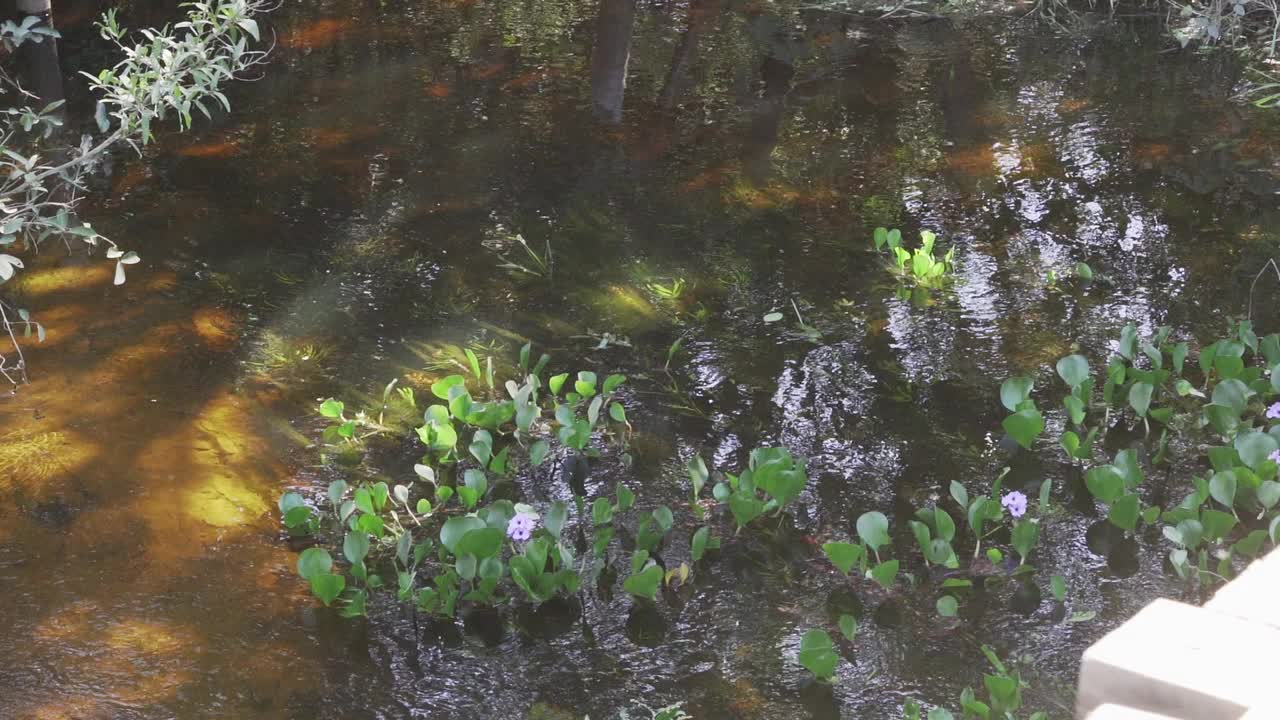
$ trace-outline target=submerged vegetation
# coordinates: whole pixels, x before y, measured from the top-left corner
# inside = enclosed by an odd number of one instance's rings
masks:
[[[903,244],[900,230],[880,227],[874,231],[873,240],[877,250],[886,250],[891,254],[898,273],[905,278],[910,278],[921,285],[937,285],[950,273],[954,271],[954,261],[955,247],[950,248],[940,259],[934,255],[936,236],[933,232],[925,230],[920,233],[921,244],[913,251],[909,251]]]

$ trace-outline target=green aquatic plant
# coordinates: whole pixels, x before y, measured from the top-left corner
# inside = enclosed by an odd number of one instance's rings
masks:
[[[981,651],[991,664],[994,671],[983,676],[984,699],[980,699],[977,693],[970,687],[963,690],[959,698],[960,718],[983,720],[1017,720],[1023,704],[1023,691],[1029,686],[1016,670],[1012,670],[999,658],[991,647],[983,644]],[[935,707],[922,716],[923,709],[916,701],[908,701],[904,706],[904,720],[954,720],[957,716],[946,708]],[[1027,716],[1027,720],[1048,720],[1048,714],[1043,711],[1036,711]]]
[[[1086,283],[1092,281],[1094,277],[1093,269],[1085,262],[1079,262],[1069,270],[1059,274],[1055,270],[1050,270],[1046,273],[1045,280],[1047,286],[1051,288],[1057,288],[1059,281],[1074,278]]]
[[[806,323],[794,299],[790,301],[797,319],[798,330],[789,333],[794,337],[798,339],[802,339],[817,343],[822,339],[822,332],[815,327]],[[762,319],[765,323],[769,324],[779,322],[785,317],[781,312],[774,311],[764,315]]]
[[[667,284],[655,281],[649,283],[645,286],[660,299],[667,302],[676,302],[682,297],[686,288],[686,281],[682,278],[676,278]]]
[[[839,659],[835,651],[833,642],[829,634],[823,629],[810,629],[801,638],[797,658],[799,663],[819,680],[825,682],[830,682],[834,676]]]
[[[1253,558],[1266,540],[1280,541],[1280,478],[1280,430],[1275,423],[1280,416],[1280,334],[1258,338],[1249,320],[1233,323],[1227,336],[1201,347],[1193,365],[1191,343],[1174,341],[1170,327],[1160,327],[1150,338],[1143,338],[1133,323],[1126,324],[1100,377],[1095,379],[1088,358],[1078,353],[1061,357],[1053,369],[1070,390],[1062,402],[1070,428],[1063,431],[1058,441],[1071,462],[1085,465],[1084,484],[1092,498],[1104,507],[1108,521],[1126,533],[1135,533],[1140,525],[1157,526],[1173,546],[1169,553],[1169,564],[1179,576],[1197,584],[1222,580],[1230,576],[1235,558]],[[1095,438],[1118,423],[1139,426],[1150,439],[1154,425],[1161,428],[1149,461],[1152,466],[1165,462],[1174,435],[1186,435],[1205,448],[1210,473],[1189,478],[1190,491],[1180,503],[1163,509],[1143,501],[1144,470],[1137,448],[1121,447],[1110,461],[1095,461]],[[1009,391],[1010,399],[1018,400],[1018,392]]]
[[[1025,449],[1030,449],[1033,442],[1044,431],[1045,423],[1042,415],[1030,395],[1033,385],[1033,379],[1026,377],[1013,377],[1004,381],[1000,389],[1000,399],[1002,404],[1013,413],[1002,421],[1002,427],[1015,442]]]
[[[724,481],[717,482],[713,489],[713,497],[717,502],[727,504],[736,524],[739,532],[756,518],[768,512],[780,514],[786,505],[797,497],[804,489],[808,480],[803,462],[794,458],[786,448],[759,448],[750,453],[748,468],[737,475],[726,473]],[[695,494],[694,501],[699,500]]]
[[[541,253],[533,249],[522,235],[517,234],[509,239],[523,251],[523,259],[519,261],[514,260],[509,257],[508,253],[495,251],[500,262],[497,267],[519,274],[551,280],[554,270],[554,258],[549,237],[545,242],[545,248]]]
[[[911,252],[903,245],[901,233],[897,228],[890,230],[880,226],[873,232],[873,240],[876,250],[888,250],[900,276],[913,278],[915,282],[924,285],[937,285],[950,273],[954,272],[954,247],[950,248],[940,259],[934,255],[934,247],[936,240],[936,234],[927,230],[920,233],[921,245]]]
[[[676,524],[675,513],[666,505],[632,513],[637,498],[623,482],[616,485],[613,499],[597,496],[588,506],[585,485],[573,486],[578,527],[592,551],[580,557],[564,531],[572,516],[568,502],[557,501],[538,507],[490,497],[495,487],[517,472],[532,472],[558,448],[570,464],[612,453],[627,466],[630,423],[620,394],[627,377],[617,373],[602,378],[592,371],[556,374],[541,380],[549,359],[545,355],[531,368],[531,347],[525,345],[516,364],[521,379],[498,384],[496,364],[467,353],[470,377],[458,374],[441,377],[429,389],[438,402],[427,407],[413,429],[425,452],[413,469],[416,479],[404,484],[334,481],[328,489],[328,512],[311,507],[297,491],[280,498],[281,515],[290,534],[315,534],[322,540],[341,536],[346,570],[331,562],[320,571],[308,564],[305,577],[323,604],[339,603],[343,615],[362,615],[372,591],[386,586],[379,568],[396,576],[397,596],[431,615],[452,616],[461,603],[492,605],[514,601],[516,590],[532,604],[577,594],[584,578],[596,578],[623,523],[629,524],[634,550],[623,591],[653,602],[661,586],[685,584],[693,571],[689,562],[664,564],[658,561]],[[760,514],[779,513],[805,489],[804,464],[781,447],[752,450],[748,469],[722,483],[732,497],[722,500],[742,527]],[[369,435],[393,432],[382,412],[349,415],[344,402],[331,398],[320,405],[320,414],[333,422],[324,434],[340,444],[359,446]],[[710,524],[697,528],[689,542],[690,560],[696,564],[721,545]],[[701,461],[691,464],[692,504],[696,520],[706,519],[700,496],[711,475]],[[395,403],[393,419],[406,407],[417,408],[412,396],[396,395],[394,381],[384,388],[381,404]]]

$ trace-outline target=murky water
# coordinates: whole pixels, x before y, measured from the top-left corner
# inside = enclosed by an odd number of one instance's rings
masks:
[[[1101,356],[1125,320],[1207,337],[1245,307],[1249,280],[1275,248],[1278,128],[1273,118],[1229,102],[1240,71],[1226,59],[1179,56],[1141,26],[1069,40],[1008,19],[876,23],[774,3],[692,0],[691,4],[307,1],[278,14],[276,59],[262,80],[235,90],[236,112],[190,137],[167,137],[143,159],[119,156],[91,220],[146,260],[119,289],[101,262],[47,255],[16,289],[50,330],[46,344],[28,349],[34,383],[0,404],[0,627],[0,716],[19,718],[378,718],[603,717],[635,700],[657,705],[684,699],[696,718],[893,718],[906,698],[945,703],[981,676],[981,642],[1022,660],[1032,705],[1066,717],[1079,651],[1152,598],[1181,592],[1164,571],[1158,533],[1112,549],[1077,478],[1050,453],[1013,455],[1000,442],[997,384],[1012,372],[1041,372],[1075,342]],[[455,345],[512,354],[527,337],[565,369],[588,365],[632,377],[629,414],[639,433],[635,468],[597,467],[592,492],[625,478],[648,504],[682,501],[683,464],[694,451],[730,469],[755,445],[777,442],[810,459],[811,486],[798,504],[791,543],[762,533],[732,543],[681,593],[641,611],[620,591],[587,593],[580,620],[522,611],[453,628],[424,623],[387,601],[371,607],[370,621],[344,621],[315,606],[294,573],[273,504],[286,487],[317,493],[333,474],[306,445],[316,438],[315,397],[367,398],[394,376],[421,383]],[[1062,510],[1045,520],[1035,579],[1066,575],[1073,609],[1098,611],[1093,622],[1067,623],[1027,585],[967,599],[958,628],[937,620],[929,593],[852,594],[800,536],[845,537],[862,511],[882,509],[898,526],[954,480],[982,488],[1012,462],[1008,485],[1033,490],[1050,477]],[[902,299],[868,244],[875,225],[934,229],[957,253],[961,275],[952,290]],[[811,685],[793,660],[800,634],[853,604],[863,628],[831,690]],[[554,258],[551,278],[522,277],[497,268],[517,232]],[[1085,260],[1100,276],[1091,287],[1046,287],[1044,276]],[[565,496],[569,489],[550,471],[520,480],[520,492],[536,501]],[[1261,326],[1272,332],[1274,286],[1260,284]],[[1149,482],[1147,501],[1160,503],[1178,472]],[[672,303],[647,288],[678,279],[687,289]],[[668,346],[685,337],[670,376],[662,371]],[[821,337],[797,337],[796,311]],[[410,453],[386,477],[404,476]]]

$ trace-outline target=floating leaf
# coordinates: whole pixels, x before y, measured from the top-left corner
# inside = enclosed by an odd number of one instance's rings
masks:
[[[332,558],[327,550],[317,547],[311,547],[303,551],[299,556],[297,567],[298,574],[305,579],[309,579],[317,575],[329,572],[333,564]]]
[[[1111,522],[1122,529],[1131,532],[1135,530],[1139,513],[1139,499],[1137,495],[1127,493],[1115,501],[1111,506],[1108,517]]]
[[[620,402],[613,402],[609,407],[609,412],[610,416],[615,422],[627,424],[627,419],[624,407]]]
[[[485,522],[474,516],[462,516],[460,517],[452,517],[445,521],[440,530],[440,542],[450,552],[456,554],[457,543],[470,531],[485,528]]]
[[[343,547],[344,556],[353,564],[362,563],[369,551],[370,545],[368,534],[360,531],[352,531],[346,533],[344,540]]]
[[[881,563],[870,570],[871,577],[885,589],[891,589],[899,569],[899,560],[893,559]]]
[[[742,528],[765,511],[764,503],[752,494],[738,492],[731,495],[729,499],[730,509],[738,526]]]
[[[546,458],[550,449],[548,442],[544,440],[538,440],[533,443],[530,448],[530,462],[533,467],[539,466]]]
[[[763,316],[763,321],[766,323],[774,323],[783,320],[783,314],[779,312],[772,312]]]
[[[663,579],[663,569],[654,563],[643,570],[628,577],[624,582],[624,590],[634,596],[644,598],[652,601],[656,599],[656,592]]]
[[[937,600],[936,607],[938,614],[943,617],[955,617],[958,611],[958,603],[955,597],[948,595],[944,595]]]
[[[325,572],[310,576],[309,581],[313,594],[328,607],[341,593],[346,585],[345,576]]]
[[[846,576],[850,573],[854,565],[858,564],[866,553],[862,546],[843,542],[825,543],[822,548],[828,559]]]
[[[1252,469],[1257,470],[1267,461],[1270,455],[1280,449],[1280,445],[1274,437],[1267,433],[1261,432],[1241,432],[1236,437],[1233,444],[1241,460]]]
[[[1243,413],[1249,398],[1253,393],[1242,381],[1234,379],[1227,379],[1220,382],[1215,386],[1211,398],[1213,404],[1231,408],[1237,418]]]
[[[1088,359],[1078,353],[1061,358],[1056,364],[1056,371],[1067,385],[1074,388],[1080,385],[1089,379],[1090,373]]]
[[[889,543],[890,539],[888,532],[889,522],[885,515],[877,511],[870,511],[860,516],[856,523],[857,533],[864,543],[874,550]]]
[[[830,680],[833,676],[839,659],[833,648],[833,643],[828,633],[820,629],[813,629],[808,631],[802,636],[798,658],[800,664],[821,680]]]
[[[454,548],[455,555],[461,556],[470,555],[480,560],[496,556],[501,548],[504,535],[504,531],[491,527],[481,527],[469,530],[458,539]]]
[[[847,614],[842,614],[837,622],[842,634],[848,641],[852,642],[856,639],[857,629],[857,623],[855,618],[851,615]]]
[[[1014,525],[1011,534],[1011,543],[1020,556],[1021,562],[1024,563],[1038,540],[1039,526],[1037,522],[1029,519],[1023,519]]]
[[[705,463],[700,454],[695,454],[691,459],[687,465],[688,472],[692,485],[692,496],[696,499],[705,485],[709,477],[709,472]]]
[[[1125,483],[1124,478],[1118,469],[1111,465],[1106,465],[1090,469],[1086,474],[1086,487],[1093,496],[1104,503],[1111,504],[1121,497],[1124,493]]]
[[[1015,413],[1005,418],[1001,426],[1020,446],[1029,450],[1033,442],[1043,431],[1045,426],[1043,418],[1037,409],[1026,409]]]
[[[1227,508],[1233,508],[1237,487],[1237,480],[1234,472],[1215,472],[1209,483],[1210,496]]]
[[[1225,538],[1237,524],[1236,518],[1232,515],[1221,511],[1210,509],[1203,509],[1200,518],[1204,538],[1211,541],[1216,541]]]
[[[1000,389],[1000,398],[1003,405],[1011,412],[1017,412],[1021,404],[1028,399],[1033,386],[1032,378],[1025,377],[1012,377],[1004,381]]]
[[[1137,347],[1137,330],[1133,323],[1128,323],[1122,329],[1120,336],[1117,352],[1127,360],[1133,360]]]

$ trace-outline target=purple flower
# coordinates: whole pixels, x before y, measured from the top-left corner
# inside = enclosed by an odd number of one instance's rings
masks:
[[[1269,419],[1280,419],[1280,402],[1276,402],[1269,407],[1266,412],[1266,417]]]
[[[1004,496],[1001,502],[1002,506],[1007,509],[1012,517],[1019,518],[1025,514],[1027,509],[1027,498],[1023,493],[1016,491],[1012,491]]]
[[[528,515],[520,514],[516,514],[509,522],[507,530],[507,535],[511,540],[519,542],[525,542],[529,540],[536,525],[534,518]]]
[[[1267,459],[1280,464],[1280,450],[1276,450],[1269,454]]]

